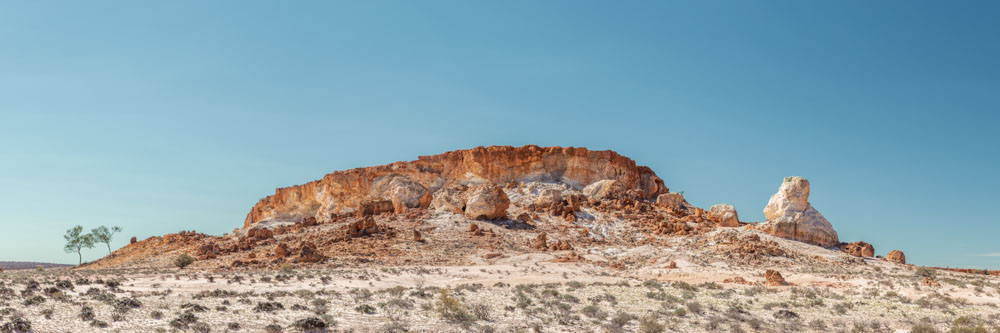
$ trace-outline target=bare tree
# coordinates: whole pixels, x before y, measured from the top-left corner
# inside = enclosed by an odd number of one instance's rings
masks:
[[[105,226],[101,226],[96,228],[92,229],[91,233],[94,237],[95,241],[98,242],[105,243],[107,246],[109,254],[110,256],[111,252],[110,243],[114,234],[122,231],[122,228],[118,226],[114,226],[110,228]]]
[[[66,243],[64,249],[67,253],[71,253],[75,252],[78,253],[79,259],[79,264],[82,264],[82,248],[93,248],[95,240],[93,235],[89,233],[85,234],[83,232],[83,226],[78,225],[70,229],[69,228],[64,236]]]

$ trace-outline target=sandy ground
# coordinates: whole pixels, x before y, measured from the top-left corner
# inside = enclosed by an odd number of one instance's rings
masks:
[[[277,271],[270,270],[220,272],[172,269],[149,272],[65,270],[7,272],[3,274],[4,297],[3,321],[9,323],[16,317],[29,318],[34,332],[231,331],[259,332],[274,324],[286,331],[300,331],[293,322],[311,316],[327,322],[329,331],[383,332],[392,331],[445,332],[449,331],[554,332],[656,332],[660,324],[664,331],[796,331],[907,332],[918,324],[944,331],[959,322],[991,328],[1000,322],[1000,280],[985,276],[938,271],[934,273],[940,287],[923,286],[915,268],[871,258],[839,268],[788,265],[780,269],[790,286],[764,286],[762,274],[767,267],[736,267],[731,263],[676,248],[639,247],[590,249],[585,262],[553,263],[562,253],[525,254],[488,261],[476,256],[477,265],[438,267],[417,266]],[[843,253],[779,239],[782,245],[806,255],[839,259]],[[467,316],[449,317],[443,313],[440,289],[447,289]],[[645,265],[615,269],[601,265],[602,261],[652,257]],[[115,320],[115,300],[133,298],[142,303]],[[74,288],[53,296],[43,292],[59,280],[75,281]],[[107,328],[96,327],[80,316],[82,306],[90,306]],[[172,327],[170,323],[187,312],[195,314],[196,326]],[[284,308],[271,312],[254,311],[261,302],[278,302]],[[22,295],[31,280],[39,282],[38,292]],[[183,305],[191,303],[206,307],[204,312],[190,312]],[[751,284],[722,283],[726,279],[740,276]],[[43,295],[41,304],[24,305],[32,295]],[[122,281],[118,288],[108,288],[102,281]],[[676,269],[663,268],[669,260],[678,264]],[[472,315],[482,308],[482,318]]]

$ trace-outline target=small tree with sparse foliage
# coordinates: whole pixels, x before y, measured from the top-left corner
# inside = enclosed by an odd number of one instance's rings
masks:
[[[82,226],[78,225],[68,230],[64,236],[66,243],[64,249],[67,253],[71,253],[75,252],[78,253],[79,260],[79,264],[82,264],[82,248],[93,248],[94,246],[95,240],[93,235],[89,233],[84,234]]]
[[[111,252],[110,243],[114,234],[122,231],[122,228],[118,226],[114,226],[110,228],[105,226],[101,226],[91,230],[91,233],[94,237],[96,242],[106,243],[107,247],[110,256]]]
[[[174,264],[177,267],[182,269],[188,266],[193,263],[195,259],[189,255],[185,253],[186,254],[182,254],[175,259]]]

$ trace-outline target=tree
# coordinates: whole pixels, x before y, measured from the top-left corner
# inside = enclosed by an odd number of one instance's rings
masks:
[[[93,248],[94,246],[95,240],[93,235],[89,233],[85,234],[83,232],[83,226],[78,225],[70,229],[69,228],[64,236],[66,242],[64,249],[67,253],[71,253],[75,252],[78,253],[79,259],[79,264],[82,264],[82,248]]]
[[[114,234],[122,231],[122,228],[118,226],[114,226],[109,229],[109,228],[105,226],[101,226],[92,230],[91,232],[96,242],[104,243],[108,246],[109,255],[111,254],[110,243]]]

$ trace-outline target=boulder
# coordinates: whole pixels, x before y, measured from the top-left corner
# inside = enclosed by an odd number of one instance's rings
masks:
[[[659,195],[656,199],[656,203],[661,206],[672,209],[680,209],[684,207],[686,202],[682,194],[678,193],[666,193]]]
[[[367,218],[360,219],[347,225],[346,235],[349,237],[354,238],[360,237],[372,234],[378,231],[378,227],[374,219],[370,217],[365,217]]]
[[[469,191],[464,212],[468,218],[477,219],[494,220],[506,217],[506,211],[510,203],[508,198],[501,187],[491,184],[487,184],[474,187]]]
[[[483,255],[483,258],[486,259],[490,259],[497,258],[502,256],[502,254],[498,252],[491,252]]]
[[[853,256],[858,257],[874,257],[874,249],[872,245],[868,243],[861,241],[856,242],[850,243],[842,245],[841,247],[843,251]]]
[[[273,238],[274,233],[270,229],[264,228],[254,228],[247,231],[247,236],[248,238],[261,240]]]
[[[396,211],[391,200],[370,200],[361,203],[355,212],[355,217],[363,217],[377,215]]]
[[[325,256],[319,254],[315,245],[309,242],[303,242],[300,246],[298,253],[297,261],[305,263],[313,263],[321,261],[325,259]]]
[[[453,185],[441,189],[434,193],[433,198],[431,203],[431,207],[436,210],[447,211],[462,215],[466,205],[466,195],[468,188],[463,185]]]
[[[764,273],[765,281],[766,286],[784,286],[789,284],[778,271],[774,270],[768,270]]]
[[[425,187],[418,182],[404,176],[389,176],[378,179],[373,182],[371,193],[372,197],[390,200],[396,213],[404,213],[408,210],[418,208],[429,208],[432,198],[431,192]]]
[[[735,208],[731,205],[725,204],[718,204],[711,207],[708,213],[708,218],[713,221],[724,227],[739,227],[739,222],[737,212]]]
[[[135,237],[131,237],[130,242],[130,244],[135,244],[137,242],[137,238]]]
[[[549,245],[549,250],[556,251],[574,250],[572,246],[568,241],[564,240],[559,240]]]
[[[210,242],[203,244],[196,249],[195,254],[198,260],[205,260],[212,259],[216,258],[216,255],[220,253],[221,249],[215,243]]]
[[[898,250],[892,250],[885,256],[886,260],[897,263],[902,264],[906,264],[906,261],[905,256],[903,252]]]
[[[290,251],[284,243],[279,243],[276,247],[274,253],[274,255],[278,258],[284,258],[288,256]]]
[[[543,233],[538,234],[534,240],[533,244],[533,248],[537,250],[543,250],[543,251],[548,249],[547,239],[547,235],[545,232],[541,232]]]
[[[810,190],[809,182],[805,178],[799,177],[786,177],[779,189],[770,199],[764,210],[764,215],[769,220],[760,226],[762,230],[776,236],[808,243],[825,247],[831,247],[839,243],[838,236],[829,221],[815,209],[811,205],[808,201]]]
[[[582,192],[588,197],[592,199],[599,200],[609,199],[622,196],[626,193],[627,189],[625,185],[617,180],[605,179],[593,183],[585,187]]]

